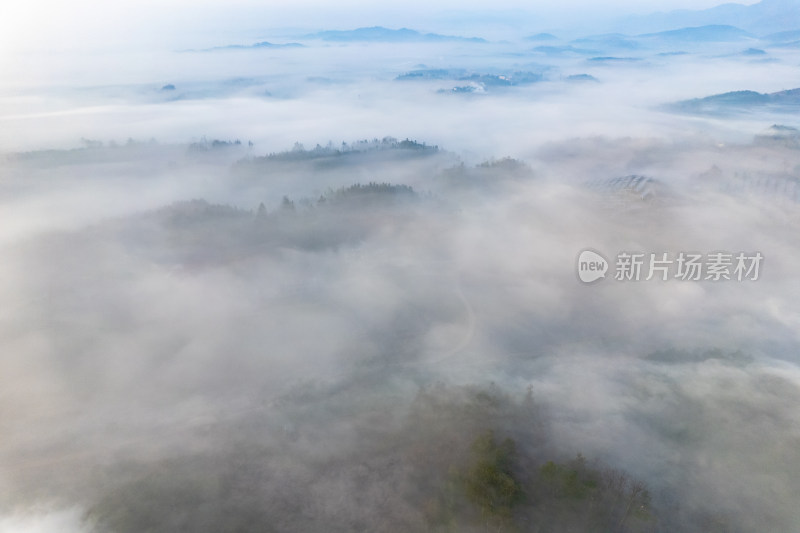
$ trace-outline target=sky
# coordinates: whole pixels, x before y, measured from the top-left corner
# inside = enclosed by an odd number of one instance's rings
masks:
[[[311,28],[339,27],[344,30],[355,24],[392,26],[399,25],[416,26],[424,20],[445,18],[454,11],[488,11],[521,10],[554,18],[560,22],[582,16],[642,14],[677,9],[703,9],[720,4],[719,0],[664,0],[649,2],[626,0],[598,3],[591,0],[564,0],[555,7],[549,2],[526,2],[519,0],[458,0],[446,0],[433,3],[417,0],[402,2],[402,8],[367,5],[364,1],[346,0],[336,3],[335,9],[326,8],[330,3],[313,0],[301,0],[293,3],[290,9],[284,3],[246,0],[225,1],[213,0],[198,1],[174,0],[168,2],[121,0],[112,3],[98,0],[80,0],[69,2],[53,0],[3,2],[0,8],[0,54],[7,55],[26,50],[93,49],[99,47],[121,47],[135,43],[166,46],[185,45],[209,35],[225,35],[284,27]],[[757,3],[751,0],[744,0],[742,4]]]

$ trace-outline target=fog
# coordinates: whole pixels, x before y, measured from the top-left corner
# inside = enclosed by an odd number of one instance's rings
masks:
[[[281,531],[792,531],[800,521],[800,287],[795,280],[799,257],[800,135],[795,89],[800,53],[792,37],[713,27],[656,35],[607,35],[604,23],[514,19],[512,1],[482,19],[487,6],[438,6],[403,33],[392,14],[352,9],[295,20],[276,8],[272,22],[259,25],[247,16],[265,11],[243,2],[231,5],[217,31],[200,22],[222,8],[207,5],[164,36],[141,39],[105,30],[64,48],[22,37],[1,56],[8,72],[0,88],[0,532]],[[732,254],[728,279],[676,279],[677,257],[681,254]],[[598,252],[608,264],[604,279],[583,283],[579,253]],[[621,280],[623,253],[645,254],[640,280]],[[737,280],[736,255],[761,256],[760,269]],[[671,262],[669,280],[648,273],[649,261],[666,253]],[[782,29],[781,2],[765,0],[763,8]],[[183,11],[174,7],[152,23],[154,32]],[[73,18],[105,11],[86,1]],[[634,11],[621,4],[607,14],[609,20]]]

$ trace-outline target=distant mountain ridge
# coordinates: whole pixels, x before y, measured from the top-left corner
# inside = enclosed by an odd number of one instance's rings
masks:
[[[708,26],[686,27],[661,32],[632,35],[618,33],[591,35],[570,41],[572,44],[585,45],[603,49],[638,50],[660,45],[681,44],[719,43],[745,41],[758,39],[753,35],[737,27],[726,25],[706,25]]]
[[[327,30],[303,36],[308,39],[319,39],[324,41],[347,42],[443,42],[449,41],[462,42],[485,43],[487,40],[477,37],[468,37],[445,35],[433,33],[423,33],[407,28],[391,29],[380,26],[358,28],[353,30]]]
[[[640,16],[631,16],[620,20],[615,26],[616,31],[643,33],[652,33],[672,30],[676,28],[715,25],[725,25],[738,27],[757,35],[764,35],[800,29],[800,3],[796,0],[763,0],[758,3],[750,5],[728,3],[704,10],[679,10]]]
[[[800,113],[800,88],[771,93],[761,93],[754,91],[746,90],[729,92],[706,97],[682,101],[667,106],[667,110],[696,114],[723,114],[733,112],[743,112],[753,110],[773,109],[784,113]]]
[[[764,40],[775,42],[784,42],[795,41],[800,40],[800,30],[792,30],[790,31],[784,31],[764,36]]]
[[[552,54],[562,54],[566,53],[598,55],[603,51],[618,51],[641,52],[651,50],[657,50],[670,49],[676,46],[694,48],[698,45],[703,45],[711,43],[730,43],[751,41],[755,42],[758,38],[746,31],[736,27],[727,25],[706,25],[708,26],[686,27],[660,32],[631,35],[620,33],[613,33],[590,35],[570,41],[568,45],[542,45],[535,47],[534,51]]]
[[[750,33],[735,26],[727,25],[713,24],[711,25],[679,28],[679,29],[637,35],[638,38],[657,39],[671,41],[717,42],[735,41],[756,38]]]
[[[296,42],[279,44],[264,41],[262,42],[258,42],[251,45],[239,45],[239,44],[220,46],[202,50],[200,51],[232,50],[252,49],[297,48],[301,48],[305,46]]]

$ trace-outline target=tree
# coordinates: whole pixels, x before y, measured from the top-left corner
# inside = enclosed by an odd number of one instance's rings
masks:
[[[490,430],[480,435],[473,443],[472,448],[474,463],[467,472],[464,481],[467,497],[472,504],[478,507],[483,515],[488,519],[494,519],[505,522],[511,519],[512,507],[522,499],[523,495],[522,485],[514,477],[514,465],[516,458],[516,445],[512,439],[507,438],[500,442],[495,441],[494,432]]]
[[[283,198],[281,204],[281,210],[285,212],[294,212],[295,210],[295,203],[286,196],[283,196]]]

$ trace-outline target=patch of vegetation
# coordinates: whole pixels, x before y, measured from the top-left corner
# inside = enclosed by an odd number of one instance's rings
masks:
[[[373,204],[377,202],[384,203],[387,201],[391,201],[407,199],[415,199],[417,195],[412,187],[402,184],[395,184],[370,182],[366,184],[357,184],[331,191],[322,198],[324,202],[331,204],[357,202],[362,205]]]
[[[549,460],[540,468],[539,475],[544,487],[553,496],[558,498],[585,499],[592,491],[596,490],[599,484],[598,479],[598,473],[587,469],[585,463],[585,459],[580,453],[573,463],[559,464]]]
[[[313,160],[324,158],[339,157],[349,154],[367,153],[388,150],[409,150],[434,153],[439,150],[438,146],[430,145],[406,138],[400,141],[393,137],[386,137],[380,139],[360,140],[349,143],[343,142],[338,146],[329,141],[325,146],[318,144],[312,149],[306,149],[302,143],[296,142],[291,150],[282,152],[272,153],[266,156],[252,159],[253,163],[264,162],[293,161]]]
[[[493,431],[488,430],[477,437],[472,444],[473,460],[462,480],[467,499],[480,510],[481,514],[488,519],[504,523],[511,520],[513,507],[523,499],[524,493],[522,485],[515,477],[516,445],[513,439],[507,437],[498,443]]]
[[[446,169],[442,172],[441,177],[449,186],[457,187],[484,188],[498,186],[505,182],[530,178],[534,175],[532,169],[522,161],[509,157],[487,160],[472,167],[468,167],[462,163]]]
[[[225,434],[237,434],[236,442],[204,454],[129,465],[102,481],[105,487],[87,516],[102,531],[128,532],[215,531],[415,531],[472,533],[533,531],[541,533],[635,533],[676,531],[670,516],[653,505],[647,485],[619,469],[607,467],[578,455],[570,460],[563,460],[556,444],[549,441],[546,418],[531,394],[516,398],[496,386],[450,387],[438,384],[424,388],[401,417],[394,406],[379,403],[380,391],[370,391],[359,382],[357,391],[307,387],[283,398],[285,415],[294,421],[290,432],[275,432],[268,427],[260,429],[244,420],[241,426],[226,426]],[[701,510],[690,531],[731,531],[727,517],[715,510]],[[348,446],[310,445],[322,436],[339,431],[345,422],[355,444]],[[317,409],[321,402],[334,417],[318,415]],[[375,415],[364,418],[365,409]]]
[[[204,138],[200,141],[189,144],[188,151],[191,153],[206,152],[225,149],[242,146],[242,142],[240,140],[230,141],[215,139],[209,141]],[[251,142],[249,146],[253,146]]]

